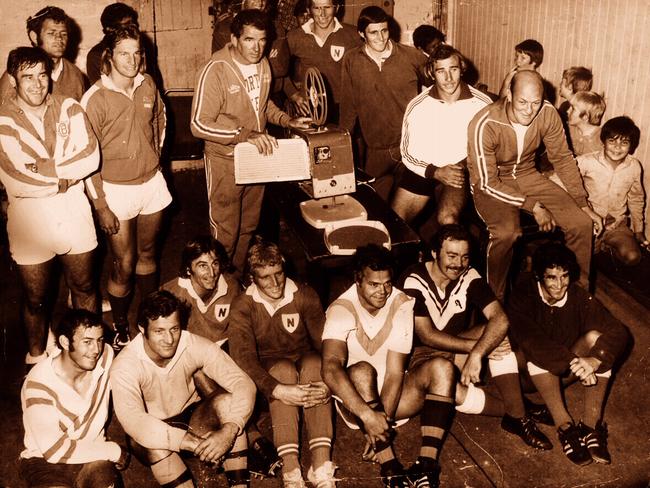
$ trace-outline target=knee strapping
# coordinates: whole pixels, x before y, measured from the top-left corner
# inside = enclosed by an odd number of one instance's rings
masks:
[[[528,371],[531,377],[532,376],[539,375],[549,373],[549,371],[542,368],[538,366],[531,362],[527,362],[526,366]]]
[[[518,373],[518,368],[515,353],[511,352],[506,355],[501,357],[502,358],[498,360],[494,359],[488,359],[488,366],[492,377],[508,374],[514,374]]]
[[[184,469],[186,470],[175,479],[165,483],[161,483],[161,488],[174,488],[188,482],[193,482],[192,474],[188,469]]]
[[[469,414],[478,414],[482,412],[485,406],[485,392],[470,383],[467,387],[467,393],[464,402],[455,407],[458,412]]]

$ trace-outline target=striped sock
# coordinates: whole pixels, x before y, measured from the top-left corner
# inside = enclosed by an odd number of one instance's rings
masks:
[[[433,394],[427,394],[425,400],[421,416],[422,448],[421,446],[420,457],[424,458],[437,459],[447,432],[450,429],[453,418],[454,410],[454,399]]]

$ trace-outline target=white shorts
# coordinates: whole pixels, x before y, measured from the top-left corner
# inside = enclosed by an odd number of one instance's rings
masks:
[[[47,262],[56,255],[81,254],[92,250],[98,245],[90,205],[84,191],[83,183],[77,183],[66,191],[52,196],[35,198],[11,198],[7,209],[8,215],[7,230],[11,255],[15,262],[20,265],[33,265]]]
[[[168,189],[164,178],[161,172],[157,171],[155,175],[149,180],[143,183],[132,185],[110,183],[105,181],[103,183],[103,188],[108,206],[120,221],[130,220],[140,215],[146,215],[153,214],[160,211],[169,205],[172,201],[172,197]]]

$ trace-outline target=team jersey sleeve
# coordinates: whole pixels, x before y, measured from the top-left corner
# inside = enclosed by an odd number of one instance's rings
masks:
[[[477,278],[472,281],[469,286],[467,291],[467,295],[472,304],[479,310],[483,310],[492,303],[498,299],[485,279],[481,278]]]
[[[390,335],[388,339],[388,349],[403,354],[409,354],[412,348],[414,323],[413,308],[416,300],[410,299],[403,303],[395,313],[393,327]]]
[[[305,322],[307,330],[313,346],[316,350],[320,352],[322,348],[322,338],[325,320],[325,315],[319,297],[313,289],[307,285],[302,285],[303,301],[303,306],[301,311],[301,315]]]
[[[322,338],[323,340],[332,339],[347,342],[349,334],[356,330],[356,325],[354,316],[344,307],[337,304],[333,304],[328,309],[326,313],[326,318]]]
[[[85,110],[91,126],[97,138],[101,139],[102,128],[105,114],[104,100],[97,93],[99,89],[98,85],[94,85],[82,96],[81,105]],[[96,210],[104,209],[108,206],[103,188],[103,181],[100,169],[85,179],[86,190],[91,202]]]
[[[344,56],[342,61],[341,78],[341,87],[340,112],[339,123],[342,128],[352,133],[356,122],[358,113],[355,104],[352,67],[352,62],[355,51],[348,51]]]
[[[427,168],[431,163],[426,159],[431,150],[431,125],[427,119],[427,114],[422,108],[423,100],[422,95],[417,95],[409,104],[406,109],[403,120],[402,126],[400,147],[403,164],[412,171],[422,177],[426,177],[425,173]],[[423,96],[428,96],[428,92]]]

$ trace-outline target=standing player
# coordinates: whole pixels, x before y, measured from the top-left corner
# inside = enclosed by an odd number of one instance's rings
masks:
[[[118,470],[126,469],[128,462],[128,452],[115,443],[106,440],[104,428],[108,420],[110,396],[108,378],[114,352],[104,342],[104,326],[98,316],[84,310],[72,310],[67,312],[55,330],[58,352],[33,368],[27,376],[22,388],[21,395],[25,433],[25,448],[20,456],[20,472],[29,487],[64,487],[68,488],[90,486],[97,488],[123,487]]]
[[[53,280],[54,258],[58,257],[71,293],[74,307],[97,312],[97,291],[92,277],[93,253],[97,243],[90,206],[79,181],[97,169],[100,156],[96,138],[80,105],[72,99],[48,94],[52,61],[42,49],[31,47],[21,47],[9,52],[7,67],[13,94],[0,109],[0,180],[6,189],[9,202],[7,213],[7,230],[11,255],[16,264],[24,292],[23,317],[28,339],[27,365],[34,364],[45,357],[45,343],[48,320],[47,300]]]
[[[172,199],[160,169],[159,158],[165,132],[164,106],[154,82],[149,75],[143,74],[143,57],[139,31],[136,26],[129,24],[109,31],[104,40],[105,49],[102,59],[102,77],[84,96],[82,101],[100,144],[102,153],[101,169],[85,181],[101,228],[106,233],[112,257],[112,262],[107,289],[116,332],[113,346],[119,349],[130,341],[128,318],[134,274],[142,298],[157,288],[157,241],[163,217],[163,209],[170,204]]]
[[[72,98],[76,101],[80,100],[87,86],[84,74],[74,64],[63,57],[67,48],[70,19],[63,10],[57,7],[47,6],[28,18],[26,24],[27,33],[32,46],[42,48],[50,58],[52,67],[51,78],[51,93]],[[10,74],[7,70],[0,79],[0,104],[13,95],[13,86],[10,81]]]
[[[349,427],[362,429],[375,451],[386,486],[402,488],[413,486],[438,487],[440,470],[438,458],[444,439],[453,419],[453,381],[450,374],[453,365],[440,358],[432,358],[407,371],[407,359],[412,347],[414,300],[392,286],[392,259],[388,250],[372,245],[358,248],[355,257],[355,284],[329,306],[323,336],[323,378],[336,400],[337,409]],[[394,455],[391,439],[395,421],[407,419],[420,413],[422,443],[418,459],[406,472]]]

